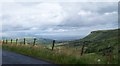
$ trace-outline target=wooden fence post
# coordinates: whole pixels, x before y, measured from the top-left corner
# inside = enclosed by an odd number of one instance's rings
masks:
[[[4,45],[4,41],[3,39],[3,43]]]
[[[33,46],[35,46],[36,40],[36,38],[34,38]]]
[[[84,51],[84,47],[86,43],[86,41],[84,41],[82,46],[81,53],[81,57],[83,55]]]
[[[112,52],[111,51],[113,50],[110,50],[109,57],[109,63],[111,63],[112,59]]]
[[[12,43],[12,38],[11,40],[11,45]]]
[[[8,42],[6,38],[6,40],[6,45]]]
[[[16,41],[16,45],[18,41],[18,40],[17,38]]]
[[[114,47],[108,47],[108,52],[107,50],[108,58],[108,64],[111,63],[112,59],[113,61],[112,57],[112,54],[113,50],[112,52],[113,48]]]
[[[53,51],[54,48],[55,40],[53,40],[52,49]]]
[[[24,46],[25,44],[25,37],[24,39]]]

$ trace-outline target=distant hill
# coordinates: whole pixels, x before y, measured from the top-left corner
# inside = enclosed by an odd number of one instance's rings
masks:
[[[86,41],[93,42],[98,42],[108,40],[113,40],[118,39],[118,32],[120,29],[115,29],[111,30],[104,30],[92,31],[90,34],[83,38],[78,40],[69,41],[69,44],[74,44],[72,43],[77,44],[75,43],[79,44],[77,43],[82,44],[80,43]]]
[[[80,40],[83,41],[91,41],[87,43],[89,44],[85,47],[87,47],[86,52],[90,52],[89,53],[93,52],[97,52],[101,51],[102,52],[107,51],[111,49],[112,52],[114,52],[112,53],[116,55],[118,52],[118,46],[120,45],[119,42],[120,35],[119,37],[118,32],[120,29],[116,29],[112,30],[102,30],[90,32],[92,33],[90,34],[84,38]]]
[[[81,41],[99,41],[111,39],[115,39],[118,38],[118,30],[120,30],[120,29],[115,29],[113,30],[103,30],[93,31],[87,36],[80,40]]]
[[[24,38],[26,39],[26,43],[29,44],[33,44],[34,40],[34,38],[36,38],[36,44],[44,44],[45,45],[52,44],[52,43],[54,39],[44,38],[38,37],[18,37],[20,38],[16,37],[2,37],[1,41],[2,40],[6,40],[7,39],[9,41],[12,39],[14,42],[17,38],[18,40],[18,42],[22,44],[23,44],[24,40]],[[57,43],[61,43],[65,41],[62,40],[55,40],[56,45]]]
[[[36,44],[51,44],[53,40],[51,39],[40,38],[36,38]],[[26,43],[31,44],[33,44],[34,38],[32,37],[26,37],[25,40],[26,38]],[[23,43],[24,38],[19,38],[19,42]]]
[[[117,39],[120,39],[120,35],[119,37],[118,32],[120,29],[114,29],[112,30],[104,30],[92,31],[90,34],[83,38],[78,40],[70,41],[65,43],[65,46],[73,47],[77,47],[82,45],[84,41],[85,43],[86,41],[85,45],[86,43],[85,47],[86,45],[86,51],[87,53],[98,52],[102,49],[106,49],[107,50],[106,48],[112,48],[112,50],[114,53],[114,54],[118,53],[118,45],[120,45],[118,41],[120,41]]]

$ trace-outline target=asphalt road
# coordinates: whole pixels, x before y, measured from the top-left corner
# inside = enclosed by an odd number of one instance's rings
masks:
[[[3,50],[2,51],[2,64],[52,64],[47,62],[46,62],[42,60],[35,59],[30,57],[19,54],[7,51]]]

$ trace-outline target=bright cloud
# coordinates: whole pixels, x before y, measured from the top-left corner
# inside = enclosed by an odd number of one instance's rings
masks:
[[[85,12],[87,11],[83,11],[81,10],[78,14],[78,15],[83,16],[87,16],[92,15],[92,12],[89,11]]]
[[[17,26],[30,27],[36,27],[34,26],[42,27],[48,25],[56,25],[62,22],[65,18],[66,17],[65,12],[63,12],[62,8],[59,4],[51,3],[44,3],[40,4],[30,7],[24,7],[20,5],[12,3],[8,4],[10,3],[4,5],[8,7],[5,7],[5,9],[3,4],[3,6],[4,10],[3,8],[3,21],[4,21],[3,25],[9,25],[11,24],[12,26],[13,22],[15,26],[19,25]],[[9,19],[9,23],[8,21]],[[11,8],[13,9],[10,9]]]
[[[111,13],[108,12],[103,14],[107,15],[111,15],[116,14],[118,13],[114,11],[115,12],[109,12]]]

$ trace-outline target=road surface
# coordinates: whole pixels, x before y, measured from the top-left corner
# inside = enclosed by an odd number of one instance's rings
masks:
[[[30,57],[19,54],[7,51],[3,50],[2,51],[2,64],[51,64],[42,60],[35,59]]]

